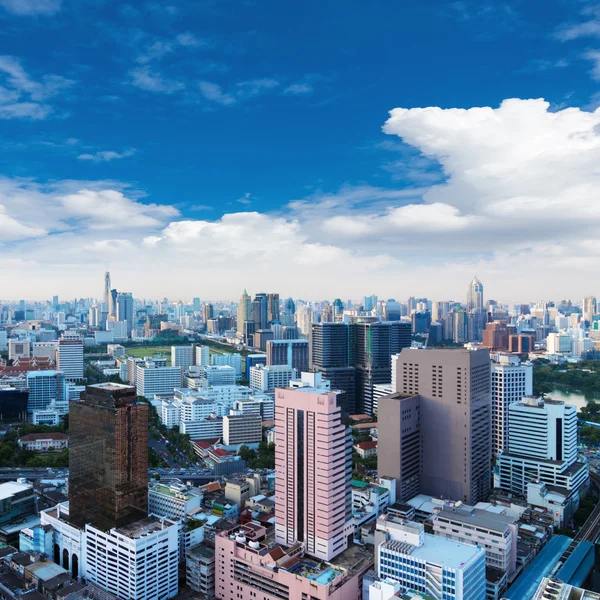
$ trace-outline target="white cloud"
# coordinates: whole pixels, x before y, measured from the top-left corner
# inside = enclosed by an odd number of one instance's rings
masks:
[[[61,9],[62,0],[0,0],[0,7],[13,14],[22,16],[41,15],[53,15]]]
[[[91,154],[87,153],[77,156],[77,159],[87,161],[100,163],[101,162],[108,162],[116,159],[120,159],[133,156],[135,153],[135,149],[130,149],[122,152],[108,151],[99,151],[95,153]]]
[[[224,92],[220,85],[206,81],[198,81],[198,87],[203,97],[208,100],[225,106],[230,106],[236,103],[236,99],[231,94]]]
[[[136,68],[129,71],[131,82],[134,86],[147,91],[170,94],[183,90],[186,85],[182,82],[166,78],[162,74],[146,66]]]
[[[6,207],[0,204],[0,242],[20,240],[38,237],[46,235],[47,231],[41,227],[29,226],[20,222],[14,218],[7,214]]]
[[[251,204],[252,200],[252,195],[249,191],[235,201],[241,204],[247,205]]]
[[[297,95],[308,95],[314,93],[314,88],[311,84],[304,82],[299,82],[290,85],[285,88],[284,94]]]
[[[253,97],[274,89],[279,86],[279,82],[272,78],[257,78],[259,79],[254,79],[237,83],[237,95],[240,97]]]
[[[45,101],[69,89],[74,83],[73,81],[57,75],[48,74],[37,80],[30,76],[16,57],[5,55],[1,55],[0,60],[0,99],[0,119],[24,119],[41,120],[46,118],[54,112],[54,108]]]
[[[559,40],[564,42],[573,40],[584,37],[595,37],[600,36],[600,6],[594,5],[588,5],[580,12],[585,19],[576,23],[566,23],[561,25],[556,31],[555,36]]]
[[[190,32],[187,32],[180,34],[176,37],[176,41],[180,46],[188,48],[193,48],[204,47],[210,45],[208,41],[197,37],[197,36]]]
[[[600,82],[600,50],[588,50],[581,55],[586,59],[592,62],[592,68],[590,72],[593,79]]]

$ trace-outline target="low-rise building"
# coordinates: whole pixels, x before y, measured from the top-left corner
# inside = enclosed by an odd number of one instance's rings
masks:
[[[365,441],[354,444],[353,448],[358,454],[362,458],[366,458],[378,455],[377,454],[377,441]]]
[[[61,450],[68,447],[68,436],[65,434],[57,432],[53,432],[49,433],[37,433],[27,434],[18,439],[18,446],[27,450],[44,452]]]
[[[215,593],[215,548],[203,543],[195,546],[186,551],[186,583],[188,587],[199,594],[202,599],[210,599],[214,597]]]
[[[262,419],[260,415],[231,414],[223,417],[223,440],[225,445],[254,444],[259,444],[262,440]]]
[[[148,513],[160,517],[164,517],[176,521],[181,520],[185,521],[190,513],[200,508],[202,501],[202,494],[199,489],[188,486],[181,483],[174,482],[168,485],[159,483],[150,484],[148,492]]]

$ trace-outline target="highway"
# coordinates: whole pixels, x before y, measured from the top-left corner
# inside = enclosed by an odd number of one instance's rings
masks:
[[[583,541],[588,541],[594,543],[597,541],[600,536],[600,503],[598,503],[585,523],[574,538],[576,542]],[[600,476],[590,470],[590,476],[593,485],[595,485],[600,491]]]
[[[46,479],[66,479],[69,475],[69,469],[27,468],[0,468],[0,481],[13,481],[19,478],[25,478],[29,480]],[[214,473],[209,469],[191,468],[186,469],[180,468],[169,469],[165,468],[163,469],[149,469],[149,475],[159,474],[162,480],[182,479],[195,481],[198,480],[206,480],[211,481],[215,480]]]

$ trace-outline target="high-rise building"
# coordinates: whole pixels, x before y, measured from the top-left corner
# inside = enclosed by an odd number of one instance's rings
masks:
[[[208,303],[206,303],[202,308],[202,320],[204,323],[208,323],[208,321],[214,318],[214,308],[212,304]]]
[[[508,428],[508,449],[498,457],[498,470],[495,474],[495,485],[516,494],[525,495],[528,483],[538,480],[547,484],[564,488],[571,494],[577,494],[587,483],[589,475],[587,463],[578,462],[577,437],[577,407],[560,401],[546,400],[529,396],[509,405]]]
[[[255,323],[255,330],[267,329],[268,323],[268,295],[265,293],[257,293],[252,303],[252,319]]]
[[[115,289],[111,289],[109,296],[109,309],[108,307],[109,316],[116,320],[117,312],[117,307],[118,291]]]
[[[110,312],[110,300],[111,282],[110,273],[106,270],[104,281],[104,293],[103,300],[105,305],[104,310]]]
[[[311,328],[313,321],[313,312],[311,307],[304,304],[297,308],[295,315],[296,323],[302,334],[307,337],[311,334]]]
[[[490,358],[488,349],[427,349],[405,348],[394,360],[396,392],[411,395],[418,395],[420,399],[418,405],[422,443],[422,467],[420,481],[421,493],[457,500],[471,504],[487,499],[490,487],[491,432]],[[379,420],[379,445],[384,445],[399,425],[390,425],[391,431],[387,432],[388,423]]]
[[[400,320],[401,316],[401,304],[393,299],[388,299],[384,305],[384,312],[383,316],[385,321],[396,321]]]
[[[137,388],[137,394],[151,400],[156,393],[167,393],[172,392],[174,388],[181,387],[183,376],[183,369],[179,366],[163,366],[155,360],[149,359],[135,365],[135,384]]]
[[[29,390],[29,396],[27,406],[27,411],[30,415],[37,411],[46,409],[54,402],[57,410],[63,415],[67,413],[69,408],[69,404],[67,386],[64,373],[62,371],[50,370],[42,370],[40,371],[29,371],[27,374],[27,386]]]
[[[253,342],[253,346],[265,352],[266,348],[267,342],[274,339],[274,332],[270,329],[256,329],[254,335]]]
[[[251,302],[251,298],[248,294],[245,289],[241,297],[238,305],[237,316],[237,333],[239,337],[245,337],[244,326],[245,322],[252,321]]]
[[[375,295],[370,295],[372,296],[365,296],[363,300],[363,307],[365,311],[371,311],[375,308],[377,307],[378,299],[379,298]]]
[[[357,322],[349,325],[349,340],[351,355],[356,372],[356,410],[361,413],[373,414],[373,386],[377,384],[386,384],[391,382],[391,358],[404,348],[408,348],[411,343],[411,324],[402,322],[397,321],[393,322]]]
[[[267,319],[268,323],[280,323],[279,293],[268,293],[268,303]]]
[[[83,361],[83,341],[78,335],[65,332],[58,342],[57,357],[57,369],[63,372],[67,381],[76,381],[82,379],[84,374]]]
[[[117,296],[116,319],[118,321],[127,323],[127,331],[130,337],[134,324],[134,301],[131,293],[120,292]]]
[[[135,387],[112,383],[87,386],[80,401],[73,404],[70,413],[70,429],[69,492],[70,520],[79,527],[89,524],[96,528],[107,531],[112,528],[125,526],[147,516],[148,504],[148,405],[137,401]]]
[[[210,361],[210,348],[207,346],[196,346],[196,357],[195,364],[198,366],[208,366]]]
[[[341,409],[337,404],[335,392],[316,388],[276,389],[275,407],[276,499],[276,541],[288,547],[300,542],[309,555],[322,560],[330,560],[348,547],[348,535],[353,531],[351,508],[351,436],[349,428],[343,423]]]
[[[431,313],[427,310],[419,310],[413,312],[411,316],[412,328],[412,334],[421,333],[428,333],[431,322]]]
[[[470,339],[478,341],[482,339],[482,333],[485,322],[486,310],[483,295],[483,284],[476,276],[470,283],[467,295],[467,310],[470,320],[470,326],[469,335]]]
[[[506,322],[500,321],[487,322],[483,331],[482,340],[482,346],[488,348],[492,351],[504,351],[508,350],[508,340],[509,334]]]
[[[291,380],[296,378],[297,373],[295,369],[286,365],[270,366],[265,366],[259,364],[250,368],[249,386],[254,390],[261,392],[273,392],[276,388],[288,386]]]
[[[521,364],[518,356],[502,353],[495,356],[491,366],[492,419],[492,451],[495,458],[508,447],[509,407],[512,403],[520,401],[523,397],[533,395],[533,365]]]
[[[95,304],[89,308],[88,322],[90,327],[96,328],[100,327],[101,320],[102,316],[102,312],[99,306]]]
[[[270,340],[266,342],[267,365],[287,365],[296,369],[299,373],[309,371],[309,345],[308,340],[304,339],[296,340]]]
[[[314,371],[322,373],[323,377],[330,382],[331,388],[345,392],[342,396],[344,401],[343,409],[350,414],[356,414],[355,398],[356,394],[356,386],[355,369],[350,362],[349,347],[349,326],[344,323],[313,323],[310,339],[311,345],[310,368]]]
[[[267,358],[266,354],[250,354],[246,356],[246,360],[245,379],[249,381],[250,379],[250,370],[253,366],[264,365],[266,366]]]
[[[592,296],[588,296],[583,299],[583,311],[582,316],[584,321],[589,325],[593,322],[593,318],[596,313],[597,315],[597,302],[596,297]]]

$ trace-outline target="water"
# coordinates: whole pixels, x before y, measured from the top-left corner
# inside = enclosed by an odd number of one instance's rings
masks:
[[[584,394],[577,392],[571,392],[564,390],[556,389],[546,395],[546,397],[556,400],[560,400],[566,403],[576,405],[579,412],[582,407],[586,406],[589,401],[593,401],[600,402],[600,394]]]

